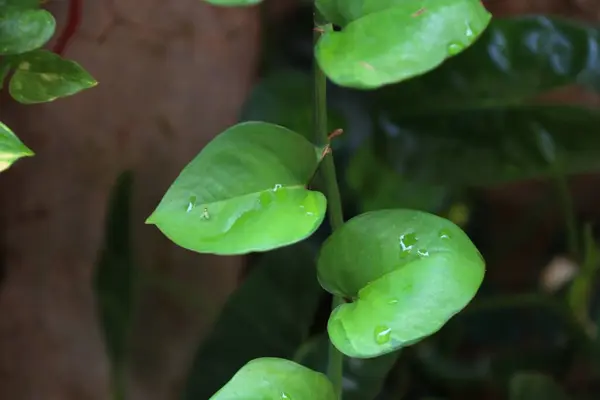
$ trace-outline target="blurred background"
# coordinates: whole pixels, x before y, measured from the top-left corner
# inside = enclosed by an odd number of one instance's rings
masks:
[[[309,0],[267,0],[260,8],[217,8],[196,0],[159,1],[155,0],[47,0],[46,5],[63,27],[76,28],[65,55],[83,65],[99,82],[98,87],[50,104],[21,106],[1,95],[0,116],[36,154],[0,174],[1,251],[0,278],[0,400],[207,399],[250,359],[263,356],[286,357],[323,371],[327,361],[325,329],[331,300],[317,284],[314,268],[315,251],[330,232],[327,223],[306,242],[265,254],[236,257],[201,256],[178,248],[144,222],[179,172],[216,134],[240,120],[264,120],[280,124],[312,137],[312,12]],[[425,210],[447,217],[465,229],[487,260],[487,275],[477,298],[438,333],[410,348],[373,360],[345,360],[344,400],[393,399],[592,399],[600,390],[600,310],[596,288],[599,263],[600,173],[600,3],[590,0],[483,1],[496,19],[473,47],[446,62],[442,67],[417,79],[368,93],[329,86],[330,129],[344,128],[344,134],[333,142],[346,219],[369,210],[397,207]],[[79,24],[66,16],[81,7]]]

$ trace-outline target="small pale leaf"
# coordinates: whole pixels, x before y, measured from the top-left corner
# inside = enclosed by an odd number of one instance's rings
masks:
[[[32,104],[52,101],[58,98],[67,97],[97,85],[97,81],[76,62],[64,59],[57,54],[44,50],[36,50],[15,57],[13,63],[15,70],[9,84],[9,92],[14,99],[23,104]]]

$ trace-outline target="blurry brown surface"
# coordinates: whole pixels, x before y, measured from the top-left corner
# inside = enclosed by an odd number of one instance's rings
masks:
[[[92,274],[102,243],[107,204],[111,189],[119,173],[128,168],[134,170],[133,221],[137,264],[185,284],[205,302],[201,310],[185,306],[160,289],[145,287],[140,293],[134,332],[132,362],[129,370],[131,399],[175,399],[197,345],[235,285],[243,259],[202,256],[178,249],[144,221],[184,165],[219,131],[236,122],[237,114],[253,80],[258,53],[259,13],[256,8],[238,9],[216,8],[195,0],[172,2],[130,0],[114,2],[85,2],[83,24],[65,54],[85,66],[101,84],[92,90],[47,105],[21,106],[4,102],[1,116],[36,153],[35,157],[18,163],[0,177],[2,192],[4,276],[0,290],[0,398],[16,400],[89,400],[110,398],[108,362],[99,328],[91,285]],[[61,22],[68,2],[50,2],[50,9]]]

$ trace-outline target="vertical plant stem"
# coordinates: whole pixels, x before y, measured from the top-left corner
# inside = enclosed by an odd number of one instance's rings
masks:
[[[332,152],[324,156],[320,169],[324,183],[328,204],[328,212],[330,223],[332,230],[336,230],[344,224],[343,217],[341,198],[337,180],[335,166]],[[314,107],[314,132],[317,142],[325,146],[329,144],[328,132],[327,115],[326,77],[316,61],[314,59],[314,97],[313,101]],[[338,399],[341,398],[343,367],[343,354],[339,352],[331,342],[329,348],[329,352],[327,374],[333,385]],[[332,310],[345,301],[340,297],[334,296],[332,302]],[[321,27],[317,27],[314,33],[314,44],[316,44],[321,34]]]
[[[580,248],[576,217],[575,217],[573,201],[569,188],[567,180],[562,168],[556,170],[556,181],[561,204],[562,205],[567,233],[567,242],[568,250],[571,256],[579,258],[580,256]]]

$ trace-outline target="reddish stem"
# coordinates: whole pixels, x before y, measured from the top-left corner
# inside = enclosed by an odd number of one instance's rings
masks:
[[[54,52],[62,56],[70,41],[78,29],[81,21],[82,9],[82,0],[69,0],[69,7],[68,9],[66,26],[61,33],[53,49]]]

